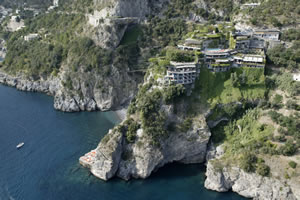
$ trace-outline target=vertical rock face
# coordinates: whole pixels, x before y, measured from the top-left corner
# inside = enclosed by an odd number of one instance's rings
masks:
[[[162,8],[164,3],[169,1],[167,0],[94,0],[94,4],[97,10],[104,13],[109,13],[109,16],[120,17],[133,17],[144,18],[151,13],[155,12],[155,9],[158,9]]]
[[[297,199],[292,192],[290,187],[285,184],[274,178],[264,177],[254,173],[247,173],[240,169],[236,167],[218,167],[214,160],[208,162],[206,174],[207,178],[205,182],[205,188],[213,190],[220,192],[225,192],[231,190],[243,196],[248,198],[252,198],[260,200],[295,200]]]
[[[118,170],[118,166],[121,159],[123,140],[123,138],[122,133],[115,131],[110,131],[101,142],[97,148],[89,153],[88,153],[80,158],[80,163],[84,166],[90,168],[91,173],[97,177],[103,180],[107,180],[113,177],[117,170]]]
[[[163,5],[167,0],[158,0],[154,1],[148,0],[94,0],[95,10],[93,14],[88,14],[88,21],[92,28],[93,29],[87,28],[87,35],[93,39],[96,44],[104,48],[115,48],[119,45],[122,38],[128,26],[133,23],[137,23],[144,20],[149,14],[154,14],[158,12],[162,9]]]
[[[168,163],[175,162],[175,161],[185,163],[200,163],[205,161],[207,145],[211,134],[205,122],[204,117],[200,117],[196,123],[195,121],[192,129],[184,133],[176,133],[172,134],[167,138],[161,141],[160,146],[153,145],[150,138],[140,129],[137,132],[138,139],[133,143],[127,143],[125,137],[119,132],[117,128],[109,132],[109,134],[103,138],[96,150],[94,150],[80,158],[80,163],[84,166],[88,167],[93,174],[101,179],[106,180],[115,175],[123,179],[127,180],[131,178],[147,178],[154,171]],[[91,154],[96,154],[92,159]]]
[[[84,73],[78,72],[77,74],[73,74],[67,70],[55,77],[50,77],[44,80],[42,79],[36,81],[27,79],[24,75],[20,74],[21,75],[12,76],[0,71],[0,83],[11,86],[23,91],[38,92],[42,92],[54,96],[54,108],[66,112],[89,111],[99,110],[104,111],[113,109],[117,109],[128,102],[132,97],[137,89],[137,82],[132,80],[132,78],[127,74],[125,70],[117,70],[112,65],[112,71],[110,76],[105,77],[90,73]],[[62,83],[66,81],[66,75],[72,77],[72,90],[65,88]]]

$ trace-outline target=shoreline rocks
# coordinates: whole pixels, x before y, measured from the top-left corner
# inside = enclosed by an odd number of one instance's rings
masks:
[[[205,188],[216,191],[221,192],[226,192],[231,190],[236,193],[247,198],[251,198],[259,200],[279,200],[283,199],[288,200],[295,200],[297,199],[294,195],[290,187],[287,185],[274,178],[267,177],[263,177],[257,174],[253,173],[247,173],[237,167],[218,167],[214,160],[208,161],[206,174],[207,178],[205,182]]]
[[[133,143],[129,143],[126,141],[126,137],[119,126],[110,131],[101,141],[97,148],[78,159],[83,166],[89,168],[91,172],[97,177],[103,180],[107,180],[115,176],[128,181],[131,178],[146,178],[150,176],[152,172],[168,163],[176,162],[187,163],[203,163],[205,160],[207,147],[211,134],[206,124],[203,115],[196,124],[194,124],[192,129],[184,133],[171,133],[169,137],[161,141],[159,145],[153,145],[150,138],[147,136],[141,128],[137,130],[137,135],[138,139]]]
[[[65,112],[93,111],[99,110],[102,111],[106,111],[114,109],[118,110],[118,109],[122,108],[122,105],[129,101],[130,97],[127,97],[126,99],[119,102],[118,97],[113,95],[109,97],[109,95],[104,95],[100,93],[95,93],[95,97],[80,97],[77,95],[70,95],[64,88],[61,83],[63,78],[59,77],[51,77],[45,80],[40,80],[34,81],[28,80],[22,75],[12,76],[0,70],[0,82],[1,84],[13,87],[21,91],[36,92],[46,93],[46,94],[54,97],[54,103],[53,105],[55,109]],[[113,90],[112,86],[109,93],[117,93],[120,89]]]

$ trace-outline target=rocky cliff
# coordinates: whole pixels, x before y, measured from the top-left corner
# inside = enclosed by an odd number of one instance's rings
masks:
[[[0,71],[0,83],[11,86],[23,91],[38,92],[46,93],[54,97],[54,107],[55,109],[67,112],[86,111],[92,111],[97,110],[104,111],[117,109],[128,103],[136,91],[137,87],[136,77],[134,78],[128,75],[125,69],[121,71],[112,66],[112,71],[110,76],[101,76],[93,72],[87,73],[83,73],[80,71],[76,72],[71,72],[67,70],[63,71],[56,76],[51,76],[44,79],[33,80],[28,78],[21,74],[14,76],[9,75],[2,71]],[[69,87],[65,86],[66,82],[69,82]]]
[[[54,107],[59,110],[68,112],[81,111],[87,110],[88,111],[98,110],[105,111],[118,108],[127,104],[136,93],[137,89],[137,85],[141,82],[143,77],[139,74],[129,73],[131,67],[129,63],[123,60],[121,53],[115,53],[115,50],[119,45],[128,26],[134,24],[141,23],[144,18],[149,14],[160,10],[163,0],[153,2],[146,0],[133,1],[115,0],[94,0],[92,6],[94,10],[92,14],[85,13],[86,21],[79,22],[83,25],[83,32],[78,35],[75,32],[76,37],[87,37],[93,39],[96,45],[106,49],[101,51],[112,52],[109,63],[96,69],[91,69],[88,64],[79,64],[73,61],[78,60],[80,56],[69,53],[66,59],[61,65],[55,75],[52,74],[47,77],[43,75],[33,77],[23,74],[23,72],[17,71],[16,75],[6,74],[11,71],[4,66],[1,75],[0,82],[4,84],[12,86],[25,91],[33,91],[44,92],[54,96]],[[84,55],[94,60],[103,60],[107,58],[94,58],[99,55]],[[143,61],[142,55],[134,55],[139,58],[139,61]],[[125,46],[123,51],[127,51]]]
[[[227,167],[221,168],[217,166],[217,162],[213,162],[216,160],[212,160],[208,162],[206,174],[207,178],[205,182],[205,188],[213,190],[220,192],[226,192],[231,190],[245,197],[250,198],[261,200],[283,200],[281,199],[290,200],[295,200],[297,199],[289,186],[281,182],[275,178],[263,177],[257,174],[253,173],[247,173],[237,167]]]
[[[127,29],[128,25],[134,24],[142,22],[151,14],[155,15],[159,13],[163,8],[167,0],[155,0],[157,1],[149,0],[94,0],[94,7],[95,9],[93,13],[87,15],[90,27],[87,28],[87,35],[93,39],[96,44],[104,48],[116,48],[120,43],[124,34]]]
[[[145,135],[143,129],[137,129],[138,138],[137,141],[132,144],[127,143],[125,136],[118,128],[111,130],[102,140],[96,149],[80,158],[80,162],[83,166],[88,167],[93,174],[100,179],[107,180],[116,175],[121,178],[127,180],[131,178],[146,178],[154,171],[168,163],[174,162],[191,163],[201,163],[205,161],[205,154],[208,142],[210,137],[210,133],[205,123],[204,117],[194,125],[192,129],[185,133],[172,134],[158,146],[153,145],[150,138]]]
[[[164,94],[168,89],[154,84],[150,87],[149,83],[145,83],[140,89],[138,94],[129,107],[127,118],[123,122],[108,133],[101,141],[97,148],[89,153],[80,158],[80,162],[83,166],[88,167],[93,174],[101,179],[106,180],[116,176],[126,180],[132,178],[147,178],[154,171],[168,163],[174,162],[191,163],[201,163],[205,161],[207,145],[211,135],[203,114],[200,114],[191,118],[186,111],[187,106],[185,102],[166,104],[164,100]],[[134,106],[136,111],[132,111]]]

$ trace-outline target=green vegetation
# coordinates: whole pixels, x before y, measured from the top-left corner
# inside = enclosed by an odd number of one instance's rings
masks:
[[[145,32],[145,41],[148,45],[152,43],[153,43],[158,46],[163,47],[167,46],[168,45],[173,45],[173,46],[180,40],[181,40],[182,36],[186,34],[187,26],[183,19],[170,19],[166,18],[152,17],[150,16],[148,20],[149,20],[149,26],[146,27]]]
[[[51,5],[52,5],[53,1],[51,0],[1,0],[1,5],[7,8],[18,8],[24,5],[25,2],[28,6],[32,6],[34,7],[46,9],[47,8]]]
[[[232,69],[231,71],[219,73],[210,72],[207,68],[202,67],[199,79],[196,82],[195,88],[193,94],[200,94],[202,103],[208,103],[213,107],[219,104],[228,104],[234,102],[241,101],[245,100],[252,101],[259,99],[263,99],[265,94],[266,89],[265,84],[264,69],[252,68],[246,68]],[[237,77],[239,78],[234,78],[233,76]]]
[[[262,162],[260,163],[258,163],[256,169],[256,171],[259,175],[264,176],[269,176],[270,174],[270,167],[264,163]]]
[[[267,144],[268,138],[272,133],[273,127],[267,125],[263,125],[256,121],[260,117],[260,112],[257,108],[246,112],[246,113],[240,120],[230,122],[227,126],[221,128],[217,131],[224,130],[226,137],[225,141],[226,145],[226,152],[233,155],[237,155],[241,153],[250,151],[253,152],[258,152],[260,148]]]
[[[134,43],[136,43],[140,36],[143,34],[142,27],[138,25],[137,25],[133,27],[130,27],[125,33],[120,43],[120,45],[126,45]]]
[[[255,154],[269,154],[273,155],[275,154],[280,155],[291,156],[296,152],[299,147],[298,143],[299,139],[300,134],[297,128],[300,126],[299,121],[297,117],[286,117],[280,114],[273,111],[269,113],[273,121],[274,121],[282,126],[286,129],[285,134],[291,138],[287,141],[285,138],[281,137],[275,140],[280,140],[280,142],[286,142],[279,146],[272,143],[273,128],[271,125],[261,124],[256,120],[260,117],[261,110],[260,112],[258,108],[251,110],[247,111],[245,115],[240,119],[236,121],[233,119],[226,125],[222,125],[217,127],[212,130],[213,134],[213,140],[218,142],[223,141],[226,145],[226,154],[229,156],[237,156],[242,153],[247,153],[251,152]]]
[[[244,171],[249,172],[254,172],[256,167],[257,159],[257,158],[254,154],[246,153],[242,155],[240,161],[240,166]]]
[[[230,35],[229,46],[230,49],[235,49],[236,47],[236,40],[231,36]]]
[[[273,102],[272,100],[271,104],[273,108],[278,108],[276,109],[283,107],[282,101],[283,99],[284,98],[280,95],[276,94],[273,98]]]
[[[4,65],[4,69],[10,73],[15,74],[21,71],[30,77],[36,78],[40,76],[44,76],[48,75],[54,71],[56,71],[60,68],[61,64],[67,57],[68,52],[72,47],[71,41],[77,39],[76,32],[81,32],[81,23],[84,22],[84,17],[80,15],[73,15],[59,14],[54,12],[48,13],[50,14],[41,15],[33,20],[26,21],[27,27],[20,31],[9,34],[9,39],[7,42],[8,52],[5,60],[3,64]],[[23,36],[27,35],[30,33],[39,33],[40,38],[33,41],[24,41]]]
[[[186,118],[179,126],[179,130],[182,132],[186,132],[190,130],[192,126],[193,122],[192,118]]]
[[[267,51],[267,53],[268,59],[278,67],[285,67],[291,70],[294,69],[300,68],[300,41],[298,42],[294,42],[292,47],[290,48],[286,48],[282,45],[275,46],[275,47]]]
[[[185,94],[185,89],[183,85],[173,85],[169,86],[165,89],[163,97],[164,101],[166,104],[170,104],[176,102],[179,98]]]
[[[283,32],[281,36],[281,39],[284,41],[290,41],[288,42],[300,40],[300,29],[289,29],[284,31]]]
[[[299,116],[295,114],[288,117],[283,115],[284,114],[279,113],[275,111],[271,111],[270,110],[269,115],[274,122],[287,129],[287,135],[294,136],[296,140],[297,139],[300,139],[300,128],[299,130],[300,125]]]
[[[92,13],[95,7],[93,1],[94,0],[60,0],[60,5],[61,9],[65,11],[70,12],[74,11],[82,13]],[[103,4],[105,4],[104,2]]]
[[[126,133],[126,141],[129,143],[133,143],[135,141],[136,137],[137,131],[140,127],[140,125],[131,118],[129,119],[128,119],[124,122],[124,126],[122,127],[124,132]]]
[[[298,0],[287,0],[283,1],[279,0],[271,0],[267,1],[262,1],[261,5],[254,9],[253,10],[249,10],[248,13],[252,17],[250,21],[255,25],[259,26],[266,25],[271,25],[276,27],[280,27],[284,25],[290,25],[295,24],[299,21],[300,9]]]
[[[151,86],[152,85],[148,83],[141,87],[140,88],[139,92],[135,101],[132,101],[132,105],[130,109],[138,112],[140,116],[142,127],[145,132],[148,136],[152,138],[152,144],[155,145],[159,145],[159,141],[162,137],[166,136],[166,131],[164,127],[165,123],[165,118],[164,113],[160,112],[159,109],[160,104],[162,100],[162,94],[160,90],[159,89],[155,89],[149,93],[148,90]]]
[[[291,168],[295,169],[297,167],[297,163],[293,161],[291,161],[288,163]]]
[[[285,91],[291,96],[296,96],[300,94],[300,84],[299,82],[293,81],[292,74],[291,74],[287,72],[281,72],[283,73],[275,74],[268,76],[267,80],[266,80],[268,88],[273,89],[277,88],[283,91]]]
[[[166,58],[170,60],[170,61],[181,62],[195,62],[195,56],[193,52],[179,50],[174,48],[168,48],[166,52]]]
[[[297,103],[297,102],[292,100],[288,100],[286,104],[286,107],[289,109],[300,111],[300,105],[298,104]]]
[[[167,11],[163,14],[167,17],[170,18],[174,18],[184,16],[186,17],[190,15],[189,14],[192,8],[193,8],[192,3],[195,1],[193,0],[171,0],[171,2],[169,6]]]
[[[239,161],[240,164],[239,164],[242,169],[247,172],[255,172],[262,176],[269,176],[270,174],[270,167],[266,165],[262,159],[255,157],[257,156],[251,153],[247,152],[241,156],[241,157]]]
[[[70,66],[72,66],[72,70],[75,72],[82,66],[84,66],[86,72],[93,70],[91,69],[96,69],[96,71],[106,76],[110,75],[110,69],[107,65],[111,63],[112,59],[111,56],[112,56],[110,51],[104,50],[100,47],[96,46],[92,40],[88,38],[78,38],[78,39],[70,43],[69,48],[69,55],[73,58],[69,63]]]
[[[41,43],[40,41],[36,41],[26,42],[21,39],[16,41],[15,41],[9,45],[9,49],[8,53],[4,62],[4,69],[10,73],[15,74],[22,71],[27,75],[34,78],[38,78],[41,75],[45,75],[49,74],[53,71],[60,68],[61,63],[65,56],[63,49],[60,45],[56,46],[51,45],[46,43]]]

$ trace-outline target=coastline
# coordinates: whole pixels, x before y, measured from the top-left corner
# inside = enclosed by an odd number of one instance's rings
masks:
[[[108,111],[112,111],[114,106],[116,105],[112,105],[113,99],[109,98],[108,99],[104,98],[104,99],[100,98],[97,102],[94,97],[86,97],[82,99],[80,96],[73,96],[69,95],[64,89],[61,83],[63,79],[60,76],[54,77],[53,76],[49,77],[45,80],[40,80],[32,81],[25,78],[23,74],[19,74],[15,76],[10,75],[0,69],[0,84],[1,84],[16,88],[18,90],[32,92],[38,92],[45,93],[51,96],[53,96],[54,100],[54,108],[61,111],[66,112],[94,111],[101,111],[103,112]],[[118,117],[121,121],[125,118],[126,114],[126,110],[119,112]]]
[[[115,111],[116,116],[120,122],[124,121],[126,119],[127,109],[125,108],[120,109]]]

